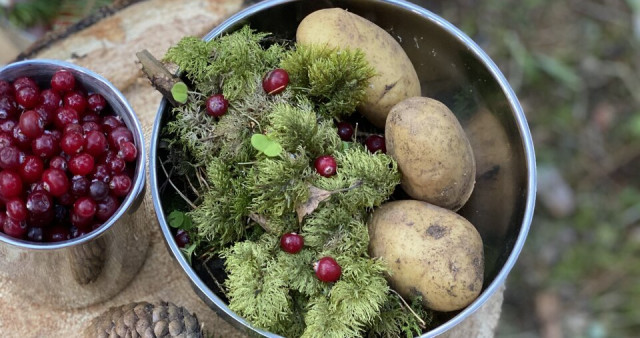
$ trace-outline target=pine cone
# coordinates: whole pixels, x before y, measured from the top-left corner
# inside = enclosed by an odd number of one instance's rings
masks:
[[[88,338],[98,337],[103,338],[129,337],[133,338],[138,337],[150,338],[163,337],[202,338],[203,336],[197,317],[193,315],[183,307],[179,307],[172,303],[164,302],[155,303],[139,302],[113,307],[94,319],[85,330],[84,336]]]

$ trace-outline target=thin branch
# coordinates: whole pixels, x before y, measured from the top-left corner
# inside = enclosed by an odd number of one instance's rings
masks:
[[[185,177],[194,194],[195,194],[199,199],[200,195],[198,191],[192,183],[189,177],[189,175],[185,175]]]
[[[205,260],[203,263],[203,267],[204,265],[205,269],[216,285],[223,294],[227,299],[229,298],[226,293],[224,288],[220,282],[217,279],[213,273],[209,268],[207,264],[208,258],[206,262]]]
[[[403,298],[401,295],[394,290],[393,289],[389,289],[392,293],[396,294],[401,301],[406,307],[414,316],[420,323],[421,327],[422,328],[426,328],[426,323],[411,307]]]
[[[162,169],[166,176],[167,176],[167,180],[172,187],[173,187],[180,197],[182,197],[194,210],[198,207],[190,201],[174,184],[171,179],[162,161],[159,161]]]

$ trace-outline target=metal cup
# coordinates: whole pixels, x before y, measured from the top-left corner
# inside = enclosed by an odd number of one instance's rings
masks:
[[[136,222],[133,216],[144,198],[145,180],[145,152],[143,134],[140,123],[131,107],[125,98],[111,83],[101,76],[87,69],[65,62],[54,60],[27,60],[8,65],[0,70],[0,79],[11,81],[22,76],[31,77],[42,86],[46,86],[55,72],[62,69],[72,72],[77,82],[88,91],[102,94],[114,111],[132,132],[138,152],[132,188],[115,214],[97,229],[81,237],[57,243],[39,243],[16,239],[0,233],[0,275],[8,280],[13,292],[32,302],[52,307],[75,308],[87,306],[107,299],[118,293],[136,274],[145,260],[149,242],[149,227],[142,222]]]

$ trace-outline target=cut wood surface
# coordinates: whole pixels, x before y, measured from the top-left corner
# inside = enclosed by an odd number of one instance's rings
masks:
[[[69,61],[92,70],[105,77],[121,90],[136,112],[142,124],[148,149],[151,131],[161,97],[143,74],[135,53],[145,49],[157,58],[161,58],[169,47],[185,36],[203,36],[223,20],[241,9],[247,3],[240,0],[198,0],[186,1],[160,0],[132,1],[118,1],[118,7],[107,10],[64,33],[50,35],[48,39],[36,44],[22,55],[27,58],[45,58]],[[241,337],[245,336],[215,314],[194,292],[187,277],[171,256],[164,243],[156,218],[147,180],[146,198],[137,215],[138,219],[151,227],[151,245],[146,262],[138,274],[124,290],[108,301],[81,309],[67,310],[53,309],[30,303],[11,293],[12,288],[19,287],[0,277],[0,331],[3,337],[78,337],[90,320],[113,306],[142,301],[170,301],[195,313],[207,332],[213,337]],[[499,319],[503,292],[503,287],[482,308],[444,337],[493,337]]]

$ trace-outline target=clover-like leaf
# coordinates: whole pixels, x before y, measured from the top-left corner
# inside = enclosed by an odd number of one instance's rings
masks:
[[[282,151],[282,146],[277,142],[273,140],[267,136],[262,134],[254,134],[251,138],[251,143],[254,148],[263,153],[267,156],[271,157],[275,157],[279,155]]]
[[[187,95],[188,89],[187,85],[183,82],[178,82],[172,86],[171,91],[172,95],[174,99],[175,100],[180,103],[186,103],[187,99]]]
[[[174,210],[168,215],[167,219],[170,226],[174,228],[182,228],[182,226],[186,218],[184,213],[180,211],[176,210]]]

